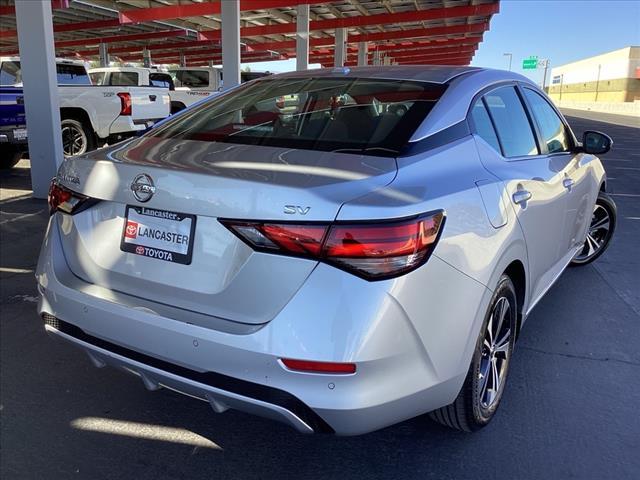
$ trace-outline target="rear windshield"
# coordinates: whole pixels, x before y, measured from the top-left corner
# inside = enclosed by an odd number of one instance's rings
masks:
[[[71,64],[56,64],[57,74],[57,81],[58,85],[91,85],[91,81],[84,66]],[[22,83],[21,67],[19,61],[4,61],[0,68],[0,85],[13,85]]]
[[[193,108],[149,133],[154,137],[254,145],[263,145],[290,148],[390,156],[396,156],[444,92],[444,85],[413,81],[345,78],[290,78],[286,79],[265,79],[245,86]]]

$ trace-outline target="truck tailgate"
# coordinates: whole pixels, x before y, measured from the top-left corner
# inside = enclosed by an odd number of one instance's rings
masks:
[[[134,122],[142,120],[155,120],[162,119],[168,116],[170,112],[170,102],[168,89],[157,87],[129,87],[126,89],[130,92],[132,105],[132,118]]]

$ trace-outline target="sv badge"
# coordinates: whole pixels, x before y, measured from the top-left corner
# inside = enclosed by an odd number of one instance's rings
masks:
[[[284,208],[284,213],[287,214],[296,214],[305,215],[309,212],[310,208],[311,207],[304,207],[293,205],[285,205]]]

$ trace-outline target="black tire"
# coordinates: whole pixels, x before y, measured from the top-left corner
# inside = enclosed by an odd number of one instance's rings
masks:
[[[179,102],[171,102],[170,107],[170,114],[174,114],[185,109],[186,107],[183,103]]]
[[[617,208],[615,202],[604,192],[600,192],[596,201],[587,236],[583,248],[574,258],[569,265],[574,266],[584,266],[596,260],[605,252],[609,245],[614,233],[617,221]]]
[[[63,147],[63,152],[66,157],[83,154],[96,149],[96,140],[92,129],[86,122],[76,118],[69,117],[62,119],[61,124]]]
[[[487,425],[495,415],[504,391],[516,336],[518,306],[516,293],[511,279],[506,275],[502,275],[492,298],[479,335],[469,370],[462,388],[453,403],[429,413],[431,419],[447,427],[467,432],[477,431]],[[494,330],[495,342],[500,348],[496,350],[495,345],[487,347],[488,333],[490,326]],[[490,389],[489,385],[495,376],[491,375],[494,364],[498,375],[497,389]],[[500,316],[501,308],[508,308],[503,317],[502,325],[493,325],[496,315]]]
[[[22,157],[24,152],[10,146],[2,148],[0,155],[0,170],[8,170],[12,168],[19,162]]]

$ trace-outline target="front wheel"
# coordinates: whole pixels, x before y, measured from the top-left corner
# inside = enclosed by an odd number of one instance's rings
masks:
[[[502,275],[493,296],[480,333],[469,370],[461,391],[453,403],[430,413],[430,417],[437,422],[452,428],[468,432],[475,431],[487,425],[495,414],[503,394],[516,337],[517,299],[513,283],[507,275]]]
[[[580,266],[588,264],[596,260],[607,248],[611,240],[615,229],[617,218],[617,209],[613,200],[605,192],[600,192],[594,206],[592,217],[583,248],[578,253],[571,262],[571,266]]]

